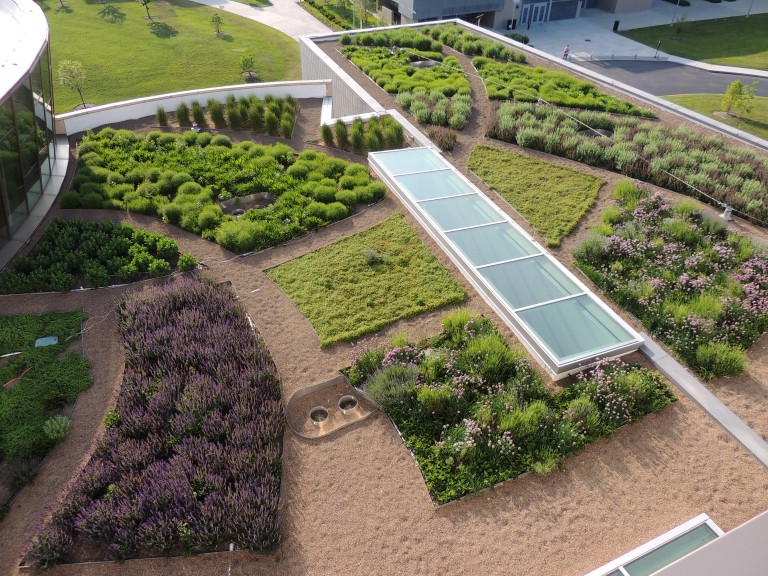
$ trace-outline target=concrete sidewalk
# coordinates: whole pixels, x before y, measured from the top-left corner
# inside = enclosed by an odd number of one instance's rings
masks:
[[[273,28],[297,40],[300,36],[330,33],[331,29],[319,21],[315,17],[299,6],[295,0],[271,0],[271,5],[264,7],[255,7],[232,0],[191,0],[194,2],[212,7],[247,18]]]
[[[712,3],[705,0],[690,0],[691,6],[681,7],[663,0],[654,0],[651,9],[646,11],[614,14],[595,8],[582,10],[579,18],[538,23],[520,27],[514,31],[530,37],[530,46],[552,55],[561,56],[565,45],[569,45],[573,61],[594,59],[637,60],[663,59],[712,71],[727,73],[744,74],[768,79],[768,71],[753,70],[707,64],[668,55],[664,51],[664,42],[657,53],[656,49],[633,41],[613,32],[614,21],[619,20],[619,31],[661,25],[670,25],[684,15],[688,22],[740,16],[745,17],[748,11],[752,14],[768,13],[768,0],[738,0],[731,2]],[[507,34],[508,30],[495,30],[500,34]]]

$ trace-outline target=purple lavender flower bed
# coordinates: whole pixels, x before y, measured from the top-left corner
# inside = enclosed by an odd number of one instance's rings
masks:
[[[36,532],[25,560],[43,568],[69,559],[79,542],[119,560],[135,556],[214,550],[222,543],[235,542],[239,547],[259,551],[272,549],[278,542],[277,514],[281,472],[281,443],[284,425],[278,376],[268,352],[251,328],[232,291],[194,278],[186,278],[133,295],[119,306],[120,322],[126,353],[124,379],[115,409],[108,412],[104,422],[108,428],[91,459],[49,521]]]
[[[745,351],[768,329],[768,254],[755,249],[749,238],[734,233],[719,221],[704,216],[694,204],[687,200],[672,207],[658,194],[653,195],[629,182],[617,184],[616,194],[620,209],[608,209],[598,230],[600,234],[589,237],[577,248],[575,254],[578,266],[597,284],[637,317],[655,335],[678,352],[684,361],[705,378],[742,373],[746,363]]]

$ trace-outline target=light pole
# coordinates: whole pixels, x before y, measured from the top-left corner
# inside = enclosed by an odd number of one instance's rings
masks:
[[[670,24],[670,26],[674,25],[675,21],[675,17],[680,5],[680,0],[677,0],[676,7],[673,12],[672,20]]]
[[[658,58],[658,53],[660,48],[661,42],[659,39],[656,50],[654,57],[654,58]]]
[[[751,0],[751,2],[748,10],[746,14],[747,19],[750,15],[750,13],[754,3],[754,0]]]

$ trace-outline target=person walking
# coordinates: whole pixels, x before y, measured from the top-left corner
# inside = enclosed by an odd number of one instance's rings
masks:
[[[563,51],[563,58],[564,60],[568,60],[569,58],[570,49],[568,44],[567,43]]]

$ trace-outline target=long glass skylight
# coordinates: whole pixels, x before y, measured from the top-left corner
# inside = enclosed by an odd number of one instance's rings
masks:
[[[620,355],[638,349],[643,339],[597,298],[574,276],[442,157],[429,147],[369,153],[371,165],[438,242],[485,298],[512,328],[528,348],[557,379],[605,357]]]

